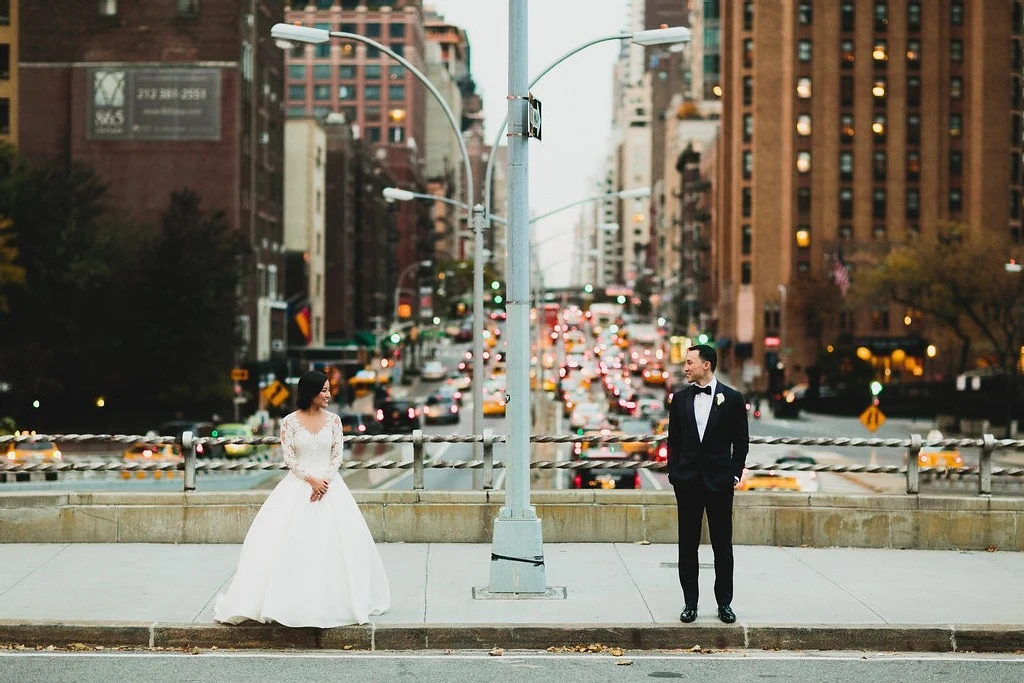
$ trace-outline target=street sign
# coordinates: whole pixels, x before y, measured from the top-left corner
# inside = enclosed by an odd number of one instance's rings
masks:
[[[859,420],[867,429],[873,433],[884,424],[886,417],[878,407],[871,405],[860,415]]]
[[[289,392],[285,385],[276,379],[275,381],[263,389],[262,394],[268,403],[275,407],[279,406],[289,397]]]
[[[529,105],[528,122],[528,136],[541,140],[542,128],[541,102],[530,94],[528,100]]]
[[[231,380],[237,382],[243,381],[247,381],[249,377],[249,373],[247,369],[243,368],[232,368],[230,376]]]

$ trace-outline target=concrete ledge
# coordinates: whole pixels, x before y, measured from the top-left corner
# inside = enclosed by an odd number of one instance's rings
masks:
[[[752,545],[979,550],[990,549],[1024,551],[1024,497],[866,495],[747,493],[735,497],[734,540],[737,545]],[[0,493],[0,543],[240,543],[267,495],[266,490],[237,492],[151,493]],[[544,542],[641,542],[670,543],[676,541],[676,513],[674,495],[667,491],[560,491],[538,491],[530,498],[542,521]],[[431,542],[486,543],[491,541],[494,520],[504,500],[503,491],[354,491],[374,538],[384,542]]]
[[[912,625],[855,625],[851,626],[750,624],[693,626],[681,624],[532,624],[510,625],[480,624],[401,624],[350,626],[330,629],[298,628],[253,623],[237,626],[200,623],[77,622],[73,623],[0,621],[0,644],[65,648],[71,643],[108,647],[182,647],[248,649],[355,649],[364,650],[489,649],[493,647],[534,650],[593,643],[630,650],[687,649],[697,645],[707,649],[856,650],[904,652],[1012,652],[1024,649],[1024,632],[1012,625],[994,625],[937,627]]]

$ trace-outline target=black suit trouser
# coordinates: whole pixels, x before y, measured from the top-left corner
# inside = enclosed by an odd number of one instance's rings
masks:
[[[698,577],[699,568],[698,555],[704,512],[707,514],[709,533],[714,555],[715,579],[714,589],[717,605],[722,606],[731,605],[733,594],[733,580],[734,562],[732,546],[732,507],[734,491],[730,488],[719,492],[711,492],[699,477],[674,484],[674,489],[677,503],[678,525],[678,570],[685,606],[696,608],[699,594]]]

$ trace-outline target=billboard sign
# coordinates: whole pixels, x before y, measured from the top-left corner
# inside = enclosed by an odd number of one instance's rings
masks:
[[[215,68],[201,68],[121,67],[91,67],[88,72],[89,95],[88,138],[95,140],[193,141],[221,139],[221,71]]]

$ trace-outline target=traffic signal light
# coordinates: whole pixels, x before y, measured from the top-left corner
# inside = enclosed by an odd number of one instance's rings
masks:
[[[700,333],[697,338],[698,344],[709,344],[711,337],[706,333]]]
[[[490,286],[492,290],[497,290],[501,288],[500,282],[499,282],[495,280],[490,283]]]
[[[594,289],[592,284],[589,283],[584,286],[584,292],[588,294],[593,293]]]
[[[871,394],[876,397],[882,392],[883,386],[879,381],[874,381],[869,384]]]
[[[494,303],[499,305],[503,303],[503,297],[500,295],[496,295],[492,298]]]

